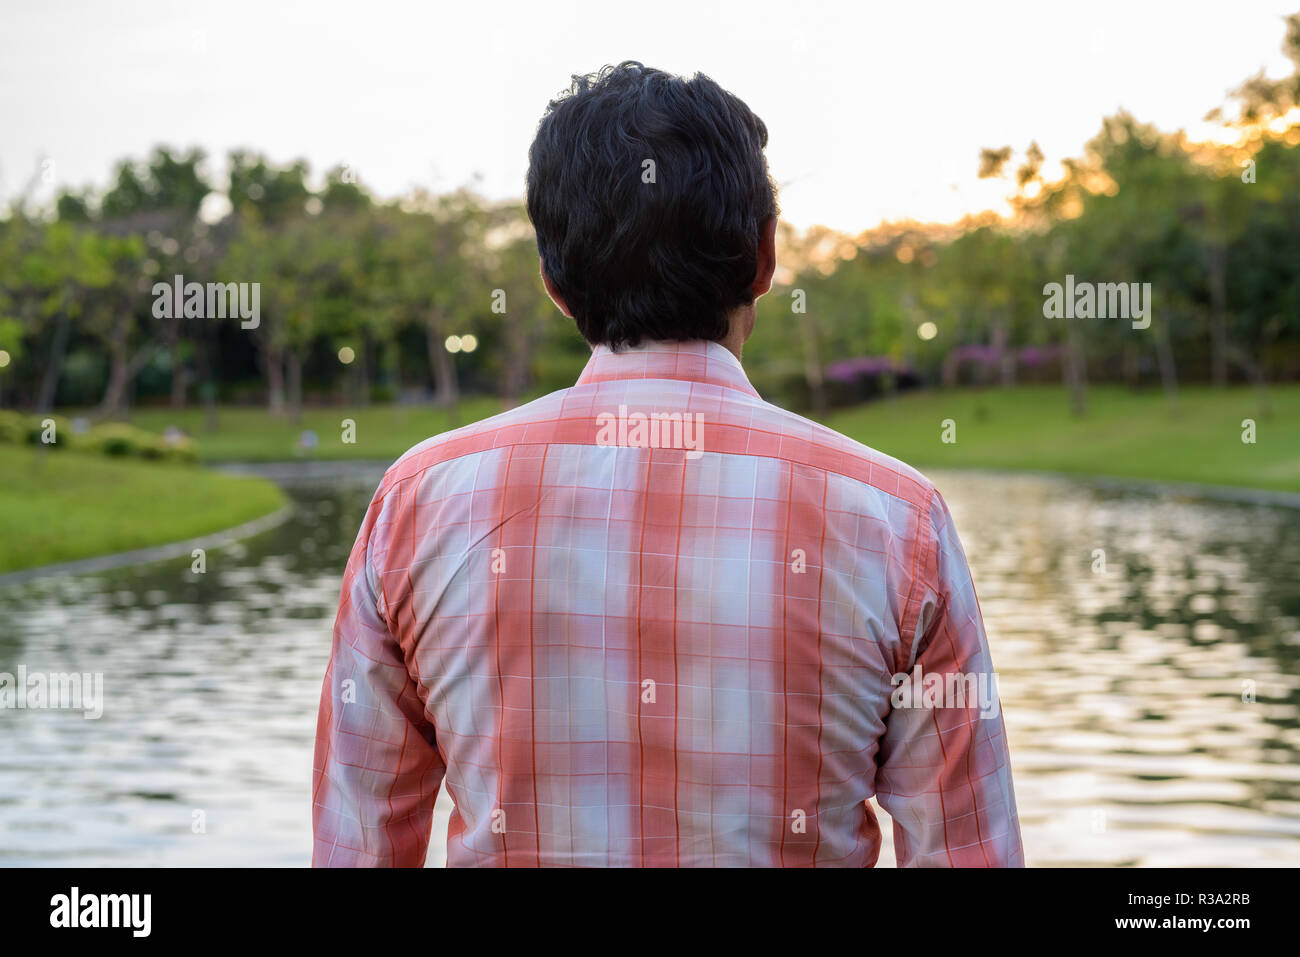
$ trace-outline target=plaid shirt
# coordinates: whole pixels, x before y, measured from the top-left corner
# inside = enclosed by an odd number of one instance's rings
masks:
[[[882,843],[870,797],[893,816],[899,865],[991,866],[1024,864],[1004,727],[998,710],[909,695],[925,679],[987,681],[993,669],[971,576],[946,505],[928,480],[898,461],[761,400],[733,354],[717,343],[653,343],[618,353],[597,347],[576,386],[417,445],[389,469],[371,503],[347,565],[321,701],[314,767],[314,863],[318,866],[420,866],[425,861],[435,797],[445,785],[454,801],[446,851],[449,866],[872,866]]]

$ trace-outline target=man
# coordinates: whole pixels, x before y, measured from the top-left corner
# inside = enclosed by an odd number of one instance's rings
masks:
[[[873,866],[881,846],[871,796],[893,816],[900,865],[1013,866],[1023,862],[1004,728],[996,704],[909,691],[936,674],[952,689],[987,687],[993,670],[968,567],[946,506],[931,484],[908,466],[761,400],[741,369],[741,351],[773,276],[777,203],[764,156],[767,128],[743,103],[703,75],[687,80],[629,62],[580,79],[547,109],[531,149],[526,192],[546,290],[594,348],[576,386],[414,447],[388,471],[369,509],[347,567],[321,706],[315,765],[315,864],[325,866],[420,866],[426,857],[435,795],[445,785],[454,801],[446,852],[449,866]]]

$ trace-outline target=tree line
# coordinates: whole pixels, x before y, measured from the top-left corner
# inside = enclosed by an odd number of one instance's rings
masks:
[[[505,403],[573,383],[587,348],[541,290],[532,231],[520,202],[490,203],[470,189],[379,199],[346,167],[335,167],[314,187],[309,166],[242,151],[229,154],[222,183],[213,181],[203,152],[160,147],[143,160],[122,160],[102,189],[62,189],[49,209],[31,202],[34,186],[12,202],[0,222],[0,404],[44,412],[61,405],[93,408],[95,417],[123,417],[133,402],[264,402],[273,414],[295,417],[305,402],[401,400],[454,404],[464,389],[499,396]],[[1180,382],[1252,382],[1265,397],[1268,383],[1300,374],[1300,18],[1288,17],[1284,50],[1295,68],[1286,79],[1250,78],[1210,115],[1222,132],[1208,143],[1159,129],[1123,112],[1107,117],[1080,157],[1066,159],[1051,174],[1038,146],[987,148],[978,159],[980,176],[1004,179],[1013,215],[970,217],[957,224],[890,223],[853,237],[825,229],[781,230],[782,269],[746,352],[746,366],[759,390],[783,403],[814,411],[915,384],[1014,385],[1025,380],[1065,382],[1076,412],[1086,413],[1089,382],[1110,381],[1162,389],[1175,406]],[[158,316],[156,287],[179,276],[188,282],[260,283],[259,321]],[[1048,315],[1046,289],[1069,279],[1091,284],[1150,284],[1150,323]]]

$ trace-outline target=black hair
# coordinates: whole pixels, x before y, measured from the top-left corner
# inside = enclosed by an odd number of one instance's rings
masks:
[[[574,76],[569,90],[549,103],[529,152],[527,205],[545,272],[590,344],[635,346],[643,339],[721,341],[727,334],[729,312],[752,301],[761,227],[780,211],[763,152],[767,142],[767,127],[741,100],[701,73],[689,79],[627,61],[586,76]]]

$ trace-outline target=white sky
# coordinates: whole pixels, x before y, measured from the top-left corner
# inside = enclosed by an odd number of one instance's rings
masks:
[[[1196,126],[1227,90],[1261,68],[1282,75],[1282,15],[1300,7],[1300,0],[1031,2],[794,2],[678,0],[570,2],[423,2],[165,2],[161,0],[0,0],[0,197],[12,197],[49,158],[55,183],[103,186],[116,159],[143,156],[156,144],[205,147],[218,174],[230,147],[254,147],[278,162],[304,157],[317,173],[344,162],[382,196],[396,195],[416,185],[448,190],[480,176],[479,189],[493,199],[522,195],[527,147],[547,100],[567,85],[569,74],[630,58],[679,73],[705,72],[746,101],[770,127],[769,164],[781,185],[784,217],[802,229],[817,222],[853,233],[889,218],[945,220],[999,203],[1003,187],[976,179],[978,149],[1038,140],[1050,161],[1078,154],[1107,114],[1122,106],[1166,129]]]

